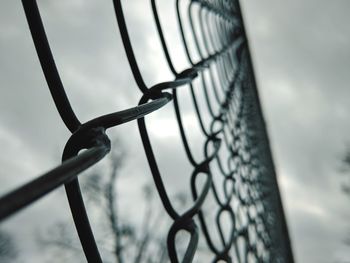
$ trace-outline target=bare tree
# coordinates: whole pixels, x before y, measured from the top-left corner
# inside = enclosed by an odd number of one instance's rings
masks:
[[[343,175],[345,175],[344,179],[341,185],[341,188],[344,193],[345,194],[350,197],[350,150],[347,150],[341,160],[341,171]]]
[[[12,262],[17,256],[17,250],[13,239],[11,235],[3,230],[0,230],[0,262],[6,263],[7,262]]]
[[[343,180],[341,184],[341,189],[344,194],[350,198],[350,149],[348,149],[343,156],[341,160],[341,168],[340,170],[342,174],[344,176]],[[347,236],[343,241],[345,245],[350,246],[350,231],[349,231]]]
[[[153,191],[150,185],[144,185],[143,190],[145,205],[144,210],[141,214],[141,223],[137,225],[129,220],[122,217],[119,208],[119,193],[118,188],[120,167],[122,167],[125,154],[122,150],[113,150],[110,156],[108,171],[105,175],[99,170],[95,170],[86,175],[82,176],[81,185],[88,211],[98,217],[98,229],[104,238],[96,238],[102,253],[107,258],[103,258],[105,262],[116,262],[120,263],[129,262],[145,262],[154,263],[152,262],[162,263],[167,261],[166,235],[160,226],[165,223],[166,218],[162,217],[160,208],[154,210],[154,196]],[[71,253],[72,258],[81,249],[79,241],[71,236],[72,226],[64,222],[60,222],[54,225],[49,232],[43,235],[38,238],[40,244],[52,250],[57,250],[60,252]],[[185,202],[184,197],[179,193],[175,198],[181,202]]]

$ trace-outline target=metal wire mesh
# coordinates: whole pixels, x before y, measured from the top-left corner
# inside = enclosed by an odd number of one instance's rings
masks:
[[[102,262],[89,222],[80,190],[77,175],[97,162],[110,152],[110,142],[105,130],[137,119],[141,138],[154,181],[165,210],[173,222],[168,232],[167,241],[168,252],[171,262],[192,262],[200,238],[205,239],[208,249],[212,253],[212,262],[294,262],[291,249],[264,122],[259,101],[239,3],[234,0],[178,0],[171,2],[174,6],[189,68],[180,72],[175,69],[167,45],[155,0],[150,1],[159,37],[169,68],[174,76],[174,80],[159,83],[151,87],[146,86],[136,60],[125,21],[121,1],[113,0],[117,20],[122,39],[132,72],[142,95],[138,106],[122,111],[101,116],[84,123],[80,122],[76,116],[67,97],[52,55],[36,1],[32,0],[23,0],[22,2],[37,53],[51,94],[61,118],[72,134],[65,147],[61,165],[34,180],[11,192],[0,199],[0,220],[4,219],[61,185],[64,184],[77,231],[87,260],[91,262]],[[145,116],[159,109],[172,100],[181,137],[186,155],[193,168],[190,178],[193,199],[191,207],[183,213],[176,211],[169,197],[148,135]],[[178,94],[177,88],[190,90],[194,113],[201,129],[201,136],[205,136],[205,142],[202,146],[205,159],[196,160],[189,143],[186,129],[181,111],[181,98]],[[216,204],[216,226],[208,225],[202,207],[209,194],[213,194]],[[175,239],[179,231],[189,232],[190,240],[183,258],[179,260]],[[205,106],[210,116],[209,126],[205,124],[203,118],[203,106],[198,102],[197,89],[201,89],[205,96]],[[209,228],[217,228],[221,242],[215,242],[210,233]],[[189,48],[188,31],[194,43],[194,49]],[[224,215],[229,218],[230,224],[224,225],[221,220]],[[180,8],[185,6],[187,25]],[[198,180],[204,180],[204,184],[198,189]],[[221,177],[221,181],[214,180],[217,176]],[[224,192],[223,196],[218,195],[219,191]],[[214,172],[213,163],[218,167]]]

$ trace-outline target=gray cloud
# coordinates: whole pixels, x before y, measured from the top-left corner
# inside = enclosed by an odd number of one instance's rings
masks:
[[[348,1],[291,1],[283,2],[275,0],[261,1],[244,1],[244,7],[261,97],[267,121],[295,251],[298,262],[328,262],[349,256],[341,245],[349,216],[348,201],[340,192],[337,171],[337,158],[349,139],[347,135],[350,125],[346,114],[350,109],[348,101],[350,91],[347,86],[350,80],[348,72],[350,57],[349,48]],[[69,135],[54,106],[40,67],[20,2],[7,0],[0,4],[0,77],[1,81],[0,112],[0,146],[6,154],[0,156],[2,184],[0,190],[3,193],[59,164],[59,155]],[[136,105],[140,95],[129,68],[118,30],[111,1],[39,1],[39,5],[59,70],[68,95],[77,114],[84,121],[97,116]],[[176,193],[177,189],[182,189],[190,196],[188,181],[191,168],[184,156],[184,151],[178,133],[169,131],[177,128],[171,104],[146,119],[169,192]],[[123,1],[131,37],[139,63],[147,85],[173,78],[166,65],[155,29],[149,2]],[[4,224],[20,239],[23,256],[31,255],[32,262],[41,262],[42,258],[32,243],[32,236],[38,228],[37,217],[45,218],[41,225],[49,225],[57,218],[70,217],[62,190],[58,190]],[[121,136],[127,150],[128,158],[123,168],[121,181],[125,188],[121,202],[126,207],[134,201],[140,199],[140,187],[151,178],[135,122],[118,127],[109,133],[113,136]],[[165,33],[177,69],[183,69],[188,65],[183,52],[172,7],[159,3],[163,11],[161,19],[168,29]],[[198,126],[189,117],[186,121],[193,148],[203,139],[197,135]],[[189,116],[193,110],[184,98],[182,105],[185,116]],[[161,131],[158,119],[167,120],[167,130]],[[50,209],[51,218],[47,216],[47,209],[54,206],[58,209]],[[202,149],[196,149],[196,157],[200,158]],[[184,90],[179,93],[184,97],[189,94]],[[162,136],[166,132],[170,137]]]
[[[347,235],[345,231],[349,216],[348,201],[340,192],[340,180],[337,170],[339,166],[339,158],[349,140],[348,133],[350,126],[346,113],[350,110],[348,99],[350,94],[348,89],[350,56],[348,47],[350,43],[347,11],[350,4],[346,1],[290,1],[286,2],[272,1],[248,1],[244,4],[261,96],[270,134],[272,145],[289,222],[291,234],[297,260],[301,262],[330,262],[339,258],[340,253],[344,258],[349,258],[341,244],[341,240]]]

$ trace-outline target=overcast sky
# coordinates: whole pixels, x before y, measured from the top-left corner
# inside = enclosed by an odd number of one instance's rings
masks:
[[[346,0],[312,0],[306,1],[246,0],[242,2],[259,89],[271,142],[295,256],[297,262],[350,262],[349,248],[343,246],[343,240],[350,235],[350,199],[341,193],[340,186],[342,177],[339,173],[341,155],[350,143],[349,133],[350,91],[348,87],[350,80],[350,37],[349,18],[350,3]],[[0,194],[4,193],[59,164],[62,150],[69,134],[59,117],[49,94],[34,48],[20,1],[4,0],[0,4],[0,146],[2,150],[0,157]],[[85,0],[63,0],[59,1],[39,1],[39,5],[52,49],[68,95],[78,116],[84,121],[100,115],[124,109],[137,104],[140,94],[131,74],[121,41],[111,1]],[[142,72],[148,85],[172,78],[161,52],[148,1],[123,1],[131,37]],[[185,158],[171,104],[148,118],[149,127],[166,184],[172,194],[181,188],[189,194],[188,181],[177,179],[192,169]],[[14,235],[20,246],[21,256],[18,262],[40,262],[44,261],[31,239],[41,226],[48,226],[59,218],[70,217],[62,189],[56,191],[1,225]],[[124,142],[128,157],[122,171],[121,185],[125,185],[120,205],[131,209],[124,213],[135,213],[128,202],[139,198],[138,193],[142,184],[151,178],[135,122],[118,127],[109,133],[113,136],[119,136]],[[179,38],[173,6],[167,6],[165,1],[159,4],[163,12],[161,16],[168,29],[165,35],[169,43],[179,43]],[[182,47],[176,44],[171,44],[170,51],[179,70],[187,65]],[[185,112],[185,123],[191,131],[193,146],[202,139],[196,135],[199,127],[193,126],[193,118]],[[183,105],[186,105],[186,91],[182,91]],[[60,209],[49,209],[50,216],[46,216],[49,208],[54,206]]]

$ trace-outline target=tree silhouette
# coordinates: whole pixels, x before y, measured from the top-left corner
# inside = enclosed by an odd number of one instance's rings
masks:
[[[350,198],[350,149],[348,149],[343,156],[341,160],[341,166],[340,170],[342,175],[344,175],[341,185],[341,189],[344,194]],[[344,238],[343,242],[345,245],[350,247],[350,231],[348,231],[348,233],[346,237]]]
[[[97,238],[98,245],[104,257],[104,262],[119,262],[117,263],[132,262],[139,263],[144,262],[151,263],[155,262],[160,263],[167,262],[166,232],[160,227],[165,224],[166,218],[162,216],[162,211],[160,207],[155,210],[155,198],[152,187],[147,184],[143,186],[143,193],[145,204],[145,210],[140,212],[141,218],[141,224],[137,225],[126,218],[122,218],[119,208],[118,202],[119,198],[118,186],[119,180],[119,172],[122,166],[125,155],[123,150],[113,150],[110,155],[109,166],[106,173],[96,169],[88,174],[81,176],[81,186],[88,211],[98,218],[98,232],[102,233],[103,238]],[[56,259],[61,262],[64,253],[69,255],[65,257],[70,260],[77,255],[77,252],[82,253],[79,240],[70,234],[74,231],[72,224],[65,222],[57,222],[47,233],[39,236],[38,241],[45,247],[50,250],[57,250],[53,252],[60,256]],[[185,206],[186,198],[180,192],[173,198],[178,202]]]
[[[350,150],[347,150],[344,155],[341,161],[341,170],[342,174],[346,175],[346,176],[341,185],[341,188],[344,193],[348,196],[350,197]]]
[[[0,230],[0,262],[6,263],[7,262],[12,262],[17,256],[17,250],[13,239],[11,235],[5,231],[4,230]]]

